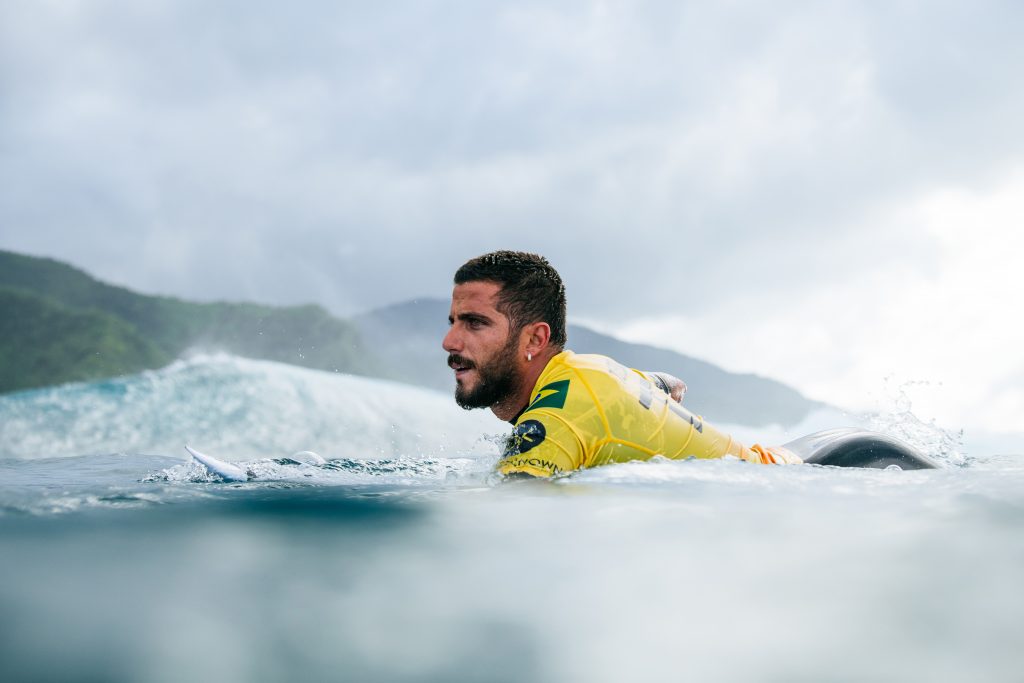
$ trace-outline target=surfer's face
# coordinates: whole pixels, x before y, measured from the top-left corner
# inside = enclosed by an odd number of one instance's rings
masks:
[[[467,409],[493,406],[514,393],[520,381],[520,371],[517,363],[519,341],[518,335],[512,334],[508,318],[497,310],[496,306],[500,285],[492,282],[480,281],[457,285],[454,290],[449,320],[451,327],[443,342],[443,348],[449,353],[448,364],[455,372],[456,385],[455,398],[458,405]]]

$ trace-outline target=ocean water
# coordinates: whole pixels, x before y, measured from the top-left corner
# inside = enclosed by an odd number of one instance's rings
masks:
[[[228,357],[199,357],[141,376],[0,396],[0,680],[221,681],[334,680],[379,681],[1024,681],[1024,455],[1012,453],[962,453],[956,437],[916,420],[909,411],[869,417],[873,425],[913,441],[943,463],[942,470],[913,472],[755,466],[737,461],[656,461],[603,467],[555,480],[496,484],[491,474],[504,426],[486,412],[461,412],[448,396],[391,383]],[[183,444],[249,467],[253,480],[227,484],[187,459]],[[854,417],[820,413],[795,430],[728,428],[743,439],[777,442]],[[331,460],[322,467],[284,459],[310,449]]]

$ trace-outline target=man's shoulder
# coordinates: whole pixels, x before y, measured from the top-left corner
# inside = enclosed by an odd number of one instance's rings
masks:
[[[566,420],[574,421],[577,413],[590,410],[598,395],[606,393],[608,383],[617,384],[616,375],[630,371],[608,357],[595,354],[577,354],[571,351],[564,351],[553,358],[549,366],[539,378],[530,402],[516,422],[544,413]]]
[[[563,379],[567,377],[580,376],[591,377],[595,375],[616,375],[624,366],[608,356],[597,354],[576,353],[572,351],[566,350],[554,357],[551,366],[542,376],[542,380],[546,383],[549,379]]]
[[[499,468],[503,473],[523,472],[537,476],[546,476],[584,466],[593,455],[595,448],[609,436],[603,409],[594,409],[610,397],[619,383],[615,376],[621,366],[608,357],[594,354],[578,354],[564,350],[554,357],[538,379],[529,406],[516,418],[516,426]]]
[[[620,383],[633,375],[645,377],[645,375],[622,364],[610,357],[598,354],[580,354],[568,352],[562,361],[562,373],[578,377],[589,383],[603,385],[610,383],[614,385]]]

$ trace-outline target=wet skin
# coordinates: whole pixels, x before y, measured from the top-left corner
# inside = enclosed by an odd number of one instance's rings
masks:
[[[506,347],[510,326],[508,319],[496,309],[496,301],[500,286],[490,282],[473,282],[455,286],[453,293],[449,320],[450,328],[441,345],[448,353],[460,357],[449,363],[455,372],[456,384],[465,391],[472,392],[480,383],[479,366],[488,364]]]
[[[559,351],[549,347],[550,327],[545,323],[531,323],[510,338],[511,324],[508,318],[496,308],[501,287],[496,282],[476,281],[456,285],[453,291],[449,320],[450,328],[442,343],[443,349],[449,353],[449,364],[455,372],[458,396],[470,396],[480,389],[488,369],[506,367],[515,379],[506,393],[489,405],[494,414],[505,421],[514,417],[528,402],[532,388],[548,360]]]

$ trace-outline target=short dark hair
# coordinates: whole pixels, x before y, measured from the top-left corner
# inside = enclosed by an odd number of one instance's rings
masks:
[[[497,309],[509,318],[513,331],[521,330],[525,325],[535,322],[546,322],[551,328],[551,344],[560,349],[566,345],[566,305],[565,288],[558,273],[544,257],[534,253],[500,250],[471,259],[458,269],[454,278],[455,285],[478,281],[489,281],[502,285],[498,297]]]

